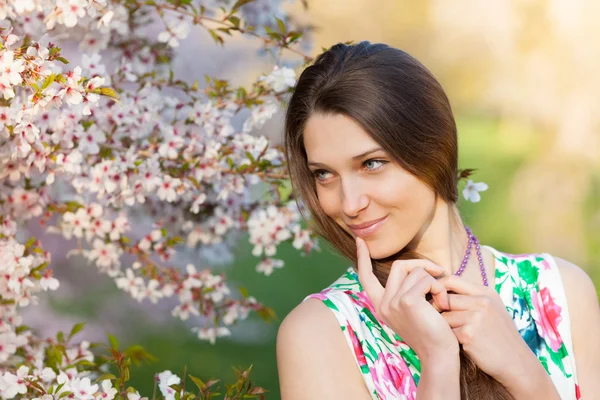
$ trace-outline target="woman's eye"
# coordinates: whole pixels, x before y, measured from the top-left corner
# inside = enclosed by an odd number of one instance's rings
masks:
[[[323,181],[327,179],[328,177],[329,172],[324,170],[316,170],[314,171],[313,172],[313,176],[318,180]]]
[[[379,160],[372,159],[370,160],[366,160],[363,164],[367,169],[368,170],[376,170],[383,166],[386,162],[387,161]]]

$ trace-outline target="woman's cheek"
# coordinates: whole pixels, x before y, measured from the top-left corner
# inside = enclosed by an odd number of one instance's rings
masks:
[[[331,218],[336,219],[339,213],[339,200],[335,198],[335,195],[330,190],[326,190],[322,188],[317,188],[317,194],[320,205],[324,213]]]

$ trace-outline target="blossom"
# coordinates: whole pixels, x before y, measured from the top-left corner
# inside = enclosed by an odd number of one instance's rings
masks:
[[[40,287],[45,291],[52,290],[56,290],[59,286],[59,282],[56,278],[52,277],[52,270],[47,270],[46,274],[40,279]]]
[[[270,74],[261,79],[269,85],[276,92],[281,92],[295,86],[296,82],[296,75],[293,69],[287,67],[283,67],[275,66]]]
[[[119,391],[112,386],[112,382],[110,380],[106,379],[101,382],[101,385],[102,391],[99,397],[100,399],[107,400],[113,400],[115,396],[118,392]]]
[[[16,374],[13,374],[9,371],[4,372],[4,374],[0,376],[0,393],[2,398],[6,399],[10,399],[14,397],[18,394],[25,394],[27,391],[27,387],[25,379],[29,374],[29,368],[25,366],[21,366],[16,372]]]
[[[25,70],[25,67],[22,60],[15,60],[13,51],[9,50],[3,52],[0,61],[0,71],[3,81],[4,82],[10,85],[19,85],[22,81],[21,73]]]
[[[291,237],[291,233],[287,227],[290,225],[291,214],[284,208],[280,209],[271,205],[265,210],[261,209],[252,214],[248,221],[248,228],[250,235],[250,243],[255,244],[251,254],[257,257],[264,253],[267,256],[273,256],[276,251],[276,246],[281,242]]]
[[[252,113],[250,117],[244,122],[243,128],[243,132],[246,133],[250,132],[253,129],[258,129],[262,128],[267,121],[272,118],[272,117],[280,108],[279,104],[272,100],[270,100],[252,109]]]
[[[144,285],[143,278],[136,276],[132,269],[128,268],[125,272],[125,276],[116,279],[117,287],[131,294],[135,299],[141,291],[141,289]]]
[[[83,18],[86,14],[85,6],[87,5],[85,0],[58,0],[56,6],[60,11],[62,21],[67,28],[75,27],[79,18]],[[47,29],[51,29],[50,27]]]
[[[8,100],[14,97],[15,97],[15,93],[7,77],[4,76],[0,76],[0,91],[2,94],[5,100]]]
[[[88,129],[80,139],[78,149],[84,154],[98,154],[99,150],[99,144],[106,143],[106,138],[104,132],[96,127],[93,126]]]
[[[86,377],[82,378],[76,378],[71,380],[69,384],[74,395],[76,399],[81,400],[91,400],[95,398],[94,395],[98,390],[98,384],[92,384],[90,378]]]
[[[465,199],[474,203],[479,202],[481,199],[479,192],[485,191],[488,189],[488,185],[483,182],[478,182],[476,183],[469,179],[463,191],[463,195]]]
[[[173,178],[169,175],[164,175],[162,182],[159,186],[157,193],[158,199],[164,200],[168,202],[174,202],[177,198],[177,189],[181,184],[181,180],[177,178]]]
[[[275,268],[282,268],[284,264],[285,263],[281,260],[269,258],[265,258],[258,264],[256,268],[257,272],[261,272],[265,274],[266,276],[270,276]]]
[[[156,379],[158,380],[158,385],[161,392],[166,400],[175,400],[175,390],[169,386],[176,385],[180,385],[181,379],[176,375],[174,375],[170,370],[166,370],[156,375]]]
[[[193,327],[192,331],[197,333],[199,339],[204,340],[208,340],[212,344],[216,343],[216,338],[221,337],[228,336],[231,334],[230,330],[226,327],[215,327],[203,328]]]
[[[184,21],[178,19],[176,20],[172,20],[167,23],[166,31],[160,32],[157,38],[159,42],[166,43],[172,47],[179,47],[179,40],[187,37],[190,31],[190,27],[188,23]]]

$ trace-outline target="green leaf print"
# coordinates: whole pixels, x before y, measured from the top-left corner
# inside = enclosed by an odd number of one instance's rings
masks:
[[[525,296],[523,289],[520,286],[516,285],[513,288],[513,297],[516,298],[524,298]]]
[[[525,259],[521,261],[517,261],[518,272],[519,276],[523,281],[529,285],[536,285],[538,281],[539,273],[539,268],[532,264],[530,260]]]
[[[329,308],[336,311],[339,311],[338,307],[328,298],[322,300],[325,305]]]
[[[366,341],[365,340],[366,347],[371,356],[373,360],[377,360],[378,356],[377,357],[377,352],[373,347],[370,342]]]
[[[420,374],[421,371],[421,366],[420,361],[415,351],[410,348],[406,349],[402,348],[404,349],[400,349],[400,353],[403,358],[408,366],[412,365]]]
[[[415,385],[418,386],[420,378],[420,374],[416,373],[414,375],[413,373],[413,378],[415,382]]]
[[[567,351],[565,347],[564,342],[561,346],[555,353],[549,345],[545,341],[547,351],[553,363],[557,365],[565,376],[565,377],[570,378],[572,375],[567,373],[564,367],[563,359],[567,357],[568,355]]]
[[[545,369],[548,375],[550,375],[550,371],[549,371],[547,358],[544,356],[540,356],[539,359],[541,363]]]

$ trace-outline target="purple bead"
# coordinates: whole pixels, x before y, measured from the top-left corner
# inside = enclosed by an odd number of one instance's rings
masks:
[[[465,225],[465,230],[468,236],[468,240],[467,247],[463,260],[459,269],[454,275],[460,275],[465,269],[467,264],[470,257],[472,245],[475,244],[475,247],[482,277],[483,284],[488,287],[488,282],[482,255],[480,249],[480,244],[478,240],[469,227]]]

